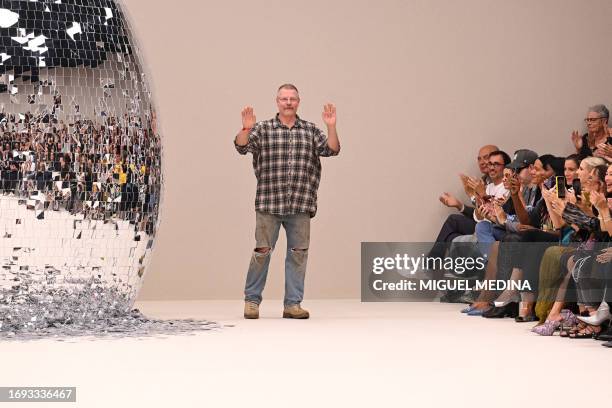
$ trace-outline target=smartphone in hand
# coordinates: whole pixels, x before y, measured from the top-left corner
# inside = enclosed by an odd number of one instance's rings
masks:
[[[580,201],[582,192],[581,191],[581,184],[579,179],[577,177],[573,182],[572,184],[575,196],[577,201]]]
[[[556,187],[557,197],[562,199],[565,198],[566,194],[566,180],[564,176],[556,176],[555,178],[556,184],[555,189]]]

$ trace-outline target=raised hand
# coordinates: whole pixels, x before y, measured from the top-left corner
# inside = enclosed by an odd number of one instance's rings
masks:
[[[582,195],[581,196],[581,200],[577,201],[576,206],[583,211],[586,215],[590,216],[594,216],[592,209],[592,204],[590,201],[590,196],[591,192],[589,191],[583,191]]]
[[[506,213],[498,202],[494,202],[494,206],[493,207],[498,224],[502,225],[505,224],[506,220],[507,220]]]
[[[490,218],[489,211],[486,204],[482,204],[478,206],[477,213],[477,218],[488,219]]]
[[[560,217],[563,216],[563,211],[565,211],[565,208],[566,202],[560,199],[556,194],[552,194],[549,199],[550,201],[550,209],[556,214]]]
[[[582,137],[578,131],[576,130],[574,130],[571,135],[571,139],[577,151],[579,151],[582,147],[583,144]]]
[[[570,203],[575,205],[577,202],[576,196],[574,192],[568,191],[566,191],[566,195],[565,200]]]
[[[253,108],[249,106],[248,106],[243,109],[241,113],[242,117],[242,125],[243,129],[249,129],[253,128],[256,122],[256,117],[254,113]]]
[[[555,213],[561,217],[565,209],[566,205],[566,201],[563,200],[557,197],[558,196],[551,191],[550,190],[545,192],[543,189],[542,195],[546,194],[547,199],[549,200],[550,206],[550,210]]]
[[[510,191],[511,195],[515,196],[520,192],[521,188],[521,184],[516,175],[513,175],[510,179],[509,188],[510,186]]]
[[[333,104],[329,103],[325,105],[324,106],[322,116],[323,120],[328,127],[334,127],[336,124],[336,108]]]
[[[553,193],[552,192],[550,188],[550,190],[546,188],[542,188],[541,191],[542,197],[547,201],[549,201],[550,200]]]
[[[595,153],[601,152],[601,156],[598,156],[604,158],[611,157],[612,155],[612,145],[611,145],[607,143],[601,143],[601,144],[597,146],[597,150]]]
[[[459,176],[463,186],[465,192],[468,197],[471,197],[475,195],[474,190],[468,185],[469,177],[463,174],[459,174]]]
[[[445,206],[449,207],[453,207],[459,209],[461,209],[462,204],[460,203],[458,199],[451,194],[447,192],[444,192],[439,198],[440,202],[444,204]]]
[[[478,180],[469,177],[467,183],[468,187],[473,190],[476,195],[480,197],[482,197],[486,194],[485,191],[485,186],[484,181],[480,179]]]
[[[611,261],[612,259],[612,246],[608,248],[604,249],[598,254],[596,258],[597,262],[602,263],[607,263]]]
[[[596,207],[599,210],[606,210],[608,206],[607,200],[604,194],[597,191],[591,191],[590,198],[592,205]]]
[[[598,157],[604,158],[606,156],[606,152],[605,148],[606,148],[606,142],[596,145],[595,149],[597,149],[593,152],[593,156]]]

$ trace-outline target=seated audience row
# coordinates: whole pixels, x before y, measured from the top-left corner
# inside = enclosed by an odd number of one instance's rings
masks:
[[[513,158],[495,145],[483,146],[478,153],[479,178],[460,174],[460,179],[470,204],[465,204],[449,192],[442,193],[440,200],[444,205],[459,210],[445,220],[428,257],[444,257],[451,244],[471,242],[474,250],[486,260],[486,267],[477,278],[529,283],[513,285],[503,291],[484,290],[478,293],[447,292],[442,300],[470,303],[462,312],[468,315],[489,318],[511,317],[517,322],[535,322],[532,332],[542,336],[551,336],[558,332],[560,336],[575,339],[594,338],[607,341],[603,346],[612,347],[612,315],[608,307],[612,300],[612,247],[609,240],[612,235],[612,128],[608,128],[609,110],[603,105],[596,105],[588,109],[585,120],[587,132],[581,136],[576,130],[570,135],[575,153],[561,157],[549,153],[541,155],[527,148],[515,151]]]

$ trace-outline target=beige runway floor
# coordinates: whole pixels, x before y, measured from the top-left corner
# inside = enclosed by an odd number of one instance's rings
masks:
[[[511,319],[495,320],[464,316],[458,312],[464,305],[428,303],[361,303],[357,300],[310,300],[302,305],[311,311],[312,318],[304,321],[281,319],[281,301],[266,300],[261,307],[261,320],[242,320],[242,301],[140,302],[136,305],[148,316],[163,318],[206,318],[230,327],[193,335],[162,338],[53,341],[5,342],[1,344],[0,386],[77,386],[77,403],[57,403],[52,406],[89,407],[390,407],[574,407],[609,406],[612,396],[612,349],[603,348],[598,341],[540,337],[529,332],[532,323],[518,324]],[[38,404],[17,403],[4,406],[42,406]]]

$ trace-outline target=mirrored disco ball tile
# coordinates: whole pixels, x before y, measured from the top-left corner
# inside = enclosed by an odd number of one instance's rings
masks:
[[[162,146],[156,123],[156,115],[138,46],[120,5],[110,0],[74,0],[16,1],[0,1],[0,332],[19,329],[38,330],[53,323],[85,321],[130,310],[142,284],[158,226],[163,177],[161,170]]]

